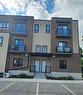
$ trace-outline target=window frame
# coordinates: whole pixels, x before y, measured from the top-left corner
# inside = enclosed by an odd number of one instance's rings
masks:
[[[49,24],[46,24],[46,33],[50,33],[51,27]]]
[[[57,27],[57,34],[62,34],[66,35],[70,34],[69,27],[69,25],[67,24],[62,23],[64,24],[58,24]],[[65,28],[64,30],[64,26],[67,26],[66,30]]]
[[[39,31],[39,24],[34,24],[34,33],[38,33]]]
[[[1,41],[0,43],[0,47],[2,47],[3,43],[3,37],[0,37]]]
[[[3,29],[8,30],[9,26],[9,23],[4,21],[0,22],[0,29]]]
[[[24,39],[16,39],[14,41],[14,46],[16,46],[17,50],[24,50],[25,46],[25,44]],[[19,41],[23,41],[23,45],[22,43],[21,45]],[[18,43],[18,44],[16,44],[16,40],[18,40]],[[23,46],[23,48],[20,48],[20,46]]]
[[[42,53],[47,53],[48,48],[47,45],[42,45]],[[46,51],[43,51],[45,47]]]
[[[41,53],[41,45],[35,45],[35,52],[40,53]],[[40,46],[39,50],[40,48],[40,51],[37,51],[38,46],[39,48]]]
[[[13,67],[22,67],[23,66],[23,58],[17,58],[17,57],[15,57],[13,58]],[[16,63],[14,63],[14,60],[17,60],[17,62]],[[19,62],[19,59],[21,59],[22,62]],[[19,62],[18,64],[17,62]],[[19,64],[20,63],[20,64]]]
[[[66,41],[58,41],[58,46],[61,47],[67,47],[68,46],[68,42]],[[61,42],[66,44],[63,46],[64,45],[60,46],[59,43],[62,43]]]
[[[21,34],[26,33],[27,29],[26,24],[25,22],[16,22],[14,25],[14,32],[17,33],[23,33]]]
[[[64,69],[65,71],[68,67],[68,63],[67,60],[60,60],[59,61],[59,69]],[[63,62],[61,63],[60,64],[61,61]],[[64,62],[65,62],[65,63],[64,64]]]

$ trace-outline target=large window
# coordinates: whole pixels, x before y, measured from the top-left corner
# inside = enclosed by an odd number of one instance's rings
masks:
[[[41,45],[36,45],[35,50],[35,52],[41,52]]]
[[[59,60],[59,68],[62,69],[67,69],[67,60]]]
[[[56,47],[57,51],[57,52],[66,53],[71,53],[71,48],[66,41],[59,41],[58,44],[57,49]]]
[[[15,39],[15,41],[14,45],[16,50],[24,50],[24,40],[22,39]]]
[[[35,50],[35,52],[43,53],[47,53],[47,45],[36,45]]]
[[[13,61],[13,66],[15,67],[19,67],[23,65],[23,58],[14,58]]]
[[[2,46],[3,42],[3,37],[0,37],[0,48]]]
[[[57,28],[57,34],[61,34],[68,35],[70,33],[69,30],[68,25],[58,25]]]
[[[26,33],[26,24],[22,23],[16,23],[14,27],[14,31],[18,33]]]
[[[47,53],[47,45],[42,45],[42,53]]]
[[[59,47],[66,47],[67,46],[67,42],[65,41],[59,41],[58,44]]]
[[[58,44],[57,51],[60,52],[64,52],[64,50],[67,46],[67,42],[63,41],[59,41]]]
[[[46,33],[50,33],[50,25],[46,25]]]
[[[9,27],[9,23],[5,22],[0,22],[0,29],[6,29],[6,31]]]
[[[34,32],[37,33],[39,32],[39,24],[35,24],[34,27]]]

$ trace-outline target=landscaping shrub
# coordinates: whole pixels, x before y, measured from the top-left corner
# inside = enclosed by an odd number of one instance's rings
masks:
[[[56,77],[46,76],[47,79],[54,80],[73,80],[75,79],[71,76],[65,77],[66,76],[62,77]]]
[[[29,78],[31,79],[35,76],[29,76],[25,74],[21,74],[17,75],[11,75],[10,78]]]
[[[72,76],[68,76],[68,80],[74,80],[74,78]]]

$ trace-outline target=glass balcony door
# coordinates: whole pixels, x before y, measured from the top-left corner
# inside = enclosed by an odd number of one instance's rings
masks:
[[[15,42],[15,48],[18,50],[24,50],[24,40],[20,39],[16,39]]]
[[[35,68],[36,66],[35,70],[36,72],[40,72],[40,61],[39,60],[35,60]]]
[[[44,60],[35,60],[35,66],[36,70],[35,68],[36,74],[37,72],[40,73],[45,73],[46,61]]]

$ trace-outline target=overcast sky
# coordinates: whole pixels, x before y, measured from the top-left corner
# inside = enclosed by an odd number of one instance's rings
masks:
[[[79,38],[81,47],[82,46],[83,46],[81,41],[81,37],[83,34],[83,27],[82,29],[83,25],[83,0],[0,0],[0,14],[5,14],[12,15],[10,14],[17,15],[21,15],[34,16],[34,18],[39,19],[52,19],[50,18],[56,16],[61,17],[70,17],[75,20],[79,20],[79,33],[80,37]]]

